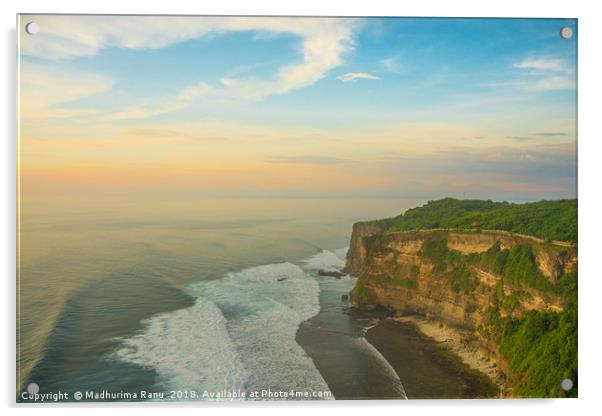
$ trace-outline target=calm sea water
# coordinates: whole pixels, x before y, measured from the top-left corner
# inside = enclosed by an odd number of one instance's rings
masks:
[[[333,251],[348,245],[352,225],[355,221],[394,215],[420,202],[411,200],[289,199],[217,199],[181,198],[175,201],[106,198],[56,199],[21,200],[18,303],[17,385],[22,388],[32,381],[40,385],[40,392],[96,390],[124,391],[180,389],[210,390],[268,388],[328,389],[328,385],[295,337],[300,324],[318,314],[321,284],[309,260],[324,250]]]

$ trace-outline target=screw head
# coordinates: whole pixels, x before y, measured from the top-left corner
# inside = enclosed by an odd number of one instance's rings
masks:
[[[561,37],[565,39],[570,39],[573,35],[573,31],[571,27],[566,26],[561,29],[560,32]]]
[[[33,35],[37,34],[39,31],[39,25],[36,23],[34,22],[30,22],[26,24],[25,29],[28,34]]]
[[[567,378],[568,379],[563,379],[560,384],[560,387],[565,391],[570,391],[573,387],[573,382],[572,380]]]
[[[31,394],[37,394],[39,391],[39,385],[36,383],[29,383],[26,388],[28,393]]]

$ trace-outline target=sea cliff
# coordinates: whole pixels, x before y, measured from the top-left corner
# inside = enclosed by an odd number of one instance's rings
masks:
[[[478,353],[492,370],[488,372],[502,389],[502,395],[535,397],[564,396],[568,394],[557,387],[562,377],[576,377],[576,290],[577,244],[542,239],[537,237],[500,230],[485,230],[478,227],[459,229],[426,229],[392,232],[385,221],[354,224],[346,265],[346,272],[360,277],[350,296],[351,306],[362,309],[386,308],[394,316],[419,316],[418,322],[430,321],[462,334],[457,342]],[[546,359],[566,361],[546,370],[543,358],[534,356],[548,350],[531,337],[547,338],[548,346],[569,349]]]

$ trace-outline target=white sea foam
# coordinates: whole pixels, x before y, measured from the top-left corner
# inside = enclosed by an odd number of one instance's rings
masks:
[[[174,389],[196,389],[209,391],[242,390],[329,391],[328,386],[311,360],[295,340],[299,324],[319,313],[319,287],[317,281],[291,262],[255,267],[227,274],[223,279],[196,283],[190,287],[190,293],[198,299],[192,307],[155,316],[147,321],[147,327],[142,333],[126,340],[115,355],[121,360],[151,367],[158,373],[164,384]]]
[[[334,250],[334,252],[340,259],[345,260],[349,249],[349,247],[344,247],[346,248],[342,248]]]
[[[221,279],[195,283],[189,287],[189,292],[198,299],[192,307],[158,315],[147,320],[144,331],[124,341],[120,349],[114,354],[118,359],[154,369],[165,387],[173,389],[208,391],[270,390],[329,391],[328,386],[311,360],[295,340],[299,325],[319,313],[319,282],[308,274],[321,270],[340,270],[344,265],[347,248],[331,251],[324,250],[303,261],[303,269],[291,263],[270,264],[229,273]],[[355,341],[360,349],[373,356],[384,366],[385,373],[404,398],[405,392],[398,376],[381,354],[362,336]],[[337,279],[320,279],[322,285],[350,285]]]
[[[249,371],[248,388],[252,390],[270,389],[275,390],[316,390],[329,391],[328,387],[311,359],[295,341],[296,333],[299,325],[319,312],[319,287],[317,282],[299,267],[291,263],[283,263],[256,267],[229,274],[223,279],[195,284],[193,290],[201,296],[215,302],[228,318],[227,329],[242,359],[244,365]]]
[[[216,391],[242,389],[248,376],[237,351],[227,332],[225,319],[215,304],[204,299],[199,299],[191,307],[157,315],[145,321],[146,327],[142,333],[123,341],[122,347],[114,353],[118,359],[154,369],[158,374],[164,387],[183,390]]]
[[[391,384],[395,390],[399,393],[402,398],[407,399],[407,395],[404,388],[402,383],[398,375],[394,369],[380,352],[371,344],[363,337],[353,339],[358,346],[367,353],[377,358]]]
[[[345,266],[345,259],[335,252],[342,252],[339,249],[334,252],[326,250],[322,250],[309,258],[303,261],[304,267],[308,270],[314,270],[337,271],[341,269]]]

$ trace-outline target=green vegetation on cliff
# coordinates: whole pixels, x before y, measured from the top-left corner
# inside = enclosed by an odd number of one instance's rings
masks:
[[[523,204],[446,198],[412,209],[397,217],[368,223],[374,226],[374,234],[360,235],[366,250],[365,272],[360,277],[353,293],[367,304],[378,305],[380,295],[385,303],[405,313],[437,314],[437,310],[416,302],[413,293],[428,297],[433,289],[436,293],[434,300],[448,298],[461,307],[467,322],[476,317],[474,328],[496,357],[500,355],[501,365],[507,375],[514,395],[520,397],[576,397],[578,390],[577,355],[577,295],[576,248],[548,243],[555,240],[577,243],[577,200],[544,201]],[[511,238],[484,230],[501,230],[540,238],[546,242],[535,241],[531,238]],[[402,301],[381,294],[389,287],[396,287]],[[565,377],[574,381],[574,388],[567,393],[559,387]],[[447,229],[455,230],[453,247],[458,247],[462,252],[449,248]],[[472,236],[479,247],[474,250],[464,250],[463,245],[470,244]],[[462,325],[466,322],[452,315],[451,319]],[[491,246],[484,252],[483,241],[490,241]],[[394,231],[411,231],[399,235]]]
[[[470,266],[475,266],[494,274],[503,277],[503,282],[518,287],[531,288],[546,292],[561,294],[564,290],[560,284],[553,284],[542,274],[537,265],[532,246],[528,244],[518,244],[510,249],[502,249],[499,241],[496,241],[486,252],[463,255],[459,252],[448,248],[446,234],[425,239],[420,253],[422,257],[433,264],[433,271],[441,274],[449,280],[453,290],[458,293],[473,290],[478,284],[475,280]]]
[[[434,270],[438,272],[442,272],[446,270],[449,264],[456,264],[460,259],[460,253],[456,251],[447,249],[447,239],[443,238],[438,238],[436,239],[428,239],[424,241],[421,253],[422,257],[431,261],[434,265]]]
[[[464,292],[465,293],[469,293],[477,287],[479,283],[474,277],[472,272],[466,264],[460,264],[444,275],[448,280],[451,286],[452,290],[456,293]]]
[[[445,238],[425,245],[428,249],[427,253],[435,263],[435,267],[452,268],[443,274],[449,281],[453,292],[471,293],[479,284],[472,276],[470,265],[476,265],[502,277],[494,292],[497,306],[490,311],[489,318],[490,329],[503,355],[510,367],[515,395],[522,397],[576,397],[577,387],[568,392],[563,391],[560,387],[559,381],[567,377],[577,383],[577,276],[575,272],[565,274],[554,284],[544,277],[537,266],[531,244],[519,244],[508,250],[502,250],[498,241],[484,253],[465,256],[447,249]],[[558,294],[564,299],[565,310],[561,312],[541,311],[527,311],[518,316],[512,314],[520,306],[520,300],[531,296],[526,290],[516,289],[520,287]],[[504,284],[510,284],[515,288],[509,295],[504,294]]]
[[[498,241],[484,253],[473,256],[478,264],[482,267],[495,274],[503,276],[505,282],[515,285],[529,287],[544,291],[549,291],[554,290],[554,286],[542,274],[537,266],[531,244],[520,244],[513,247],[509,250],[502,250]]]
[[[577,363],[578,334],[577,305],[577,277],[574,272],[564,276],[557,284],[561,286],[566,301],[565,310],[559,313],[547,311],[529,311],[518,317],[507,316],[502,317],[498,308],[492,308],[489,315],[493,335],[500,346],[500,351],[507,361],[512,372],[512,379],[515,394],[521,397],[577,397],[578,372]],[[575,387],[569,392],[562,391],[559,381],[566,378],[573,380]]]
[[[416,280],[408,278],[394,278],[388,275],[380,275],[376,277],[377,283],[383,285],[388,285],[399,286],[404,287],[408,289],[414,289],[418,286]]]
[[[531,235],[547,240],[557,240],[577,243],[577,199],[569,199],[518,204],[511,203],[476,200],[461,200],[450,198],[430,201],[423,206],[411,209],[396,217],[374,222],[390,231],[403,231],[423,229],[446,228],[471,229],[477,228],[484,229],[493,229]]]
[[[441,273],[449,282],[453,291],[456,293],[462,292],[467,293],[474,289],[479,283],[474,277],[466,261],[463,261],[463,257],[460,252],[448,249],[446,238],[436,238],[434,239],[425,239],[421,252],[421,256],[433,263],[435,272]]]
[[[502,355],[509,365],[514,394],[520,397],[577,397],[577,276],[575,272],[564,274],[553,284],[539,270],[531,244],[519,244],[509,249],[502,249],[499,240],[483,253],[466,255],[448,248],[445,233],[437,234],[425,240],[420,255],[433,264],[433,270],[448,281],[453,292],[469,295],[479,286],[473,267],[484,269],[502,278],[493,291],[494,307],[489,311],[487,328],[480,328],[479,333],[496,342]],[[534,289],[541,292],[549,292],[562,297],[565,309],[561,312],[520,310],[521,300],[531,298],[529,291]],[[574,381],[575,387],[569,392],[562,391],[559,383],[564,377]],[[512,291],[505,293],[503,285],[511,285]]]
[[[352,291],[353,294],[359,298],[363,300],[367,299],[368,295],[368,292],[366,288],[361,280],[358,280],[355,286]]]

